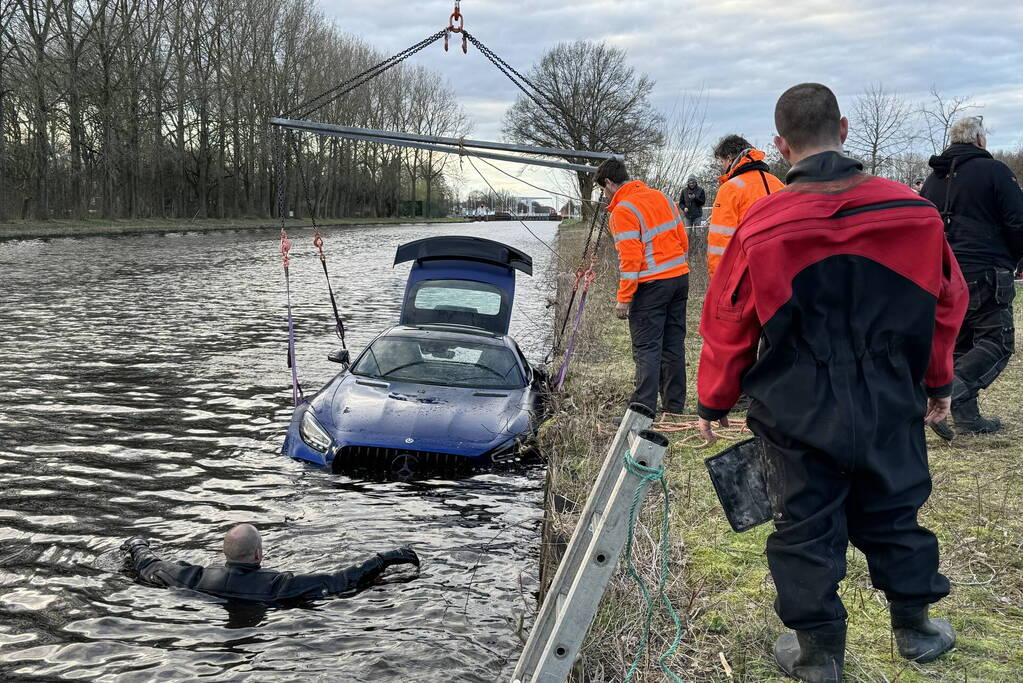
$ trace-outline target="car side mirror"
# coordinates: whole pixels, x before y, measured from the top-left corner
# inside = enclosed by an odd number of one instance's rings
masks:
[[[351,361],[350,358],[350,352],[346,349],[336,349],[329,353],[327,357],[329,361],[339,363],[347,368]]]

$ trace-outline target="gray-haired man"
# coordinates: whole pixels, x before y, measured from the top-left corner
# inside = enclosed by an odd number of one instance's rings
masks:
[[[1015,295],[1013,273],[1023,254],[1023,192],[1009,168],[986,151],[987,135],[981,116],[961,118],[950,129],[950,147],[929,161],[933,171],[924,184],[921,195],[935,204],[944,219],[946,236],[968,284],[970,304],[956,343],[951,414],[956,432],[970,434],[994,433],[1002,429],[1000,420],[980,417],[977,394],[992,383],[1006,366],[1014,350],[1014,325],[1011,304]],[[931,426],[943,438],[950,439],[955,435],[945,421]]]

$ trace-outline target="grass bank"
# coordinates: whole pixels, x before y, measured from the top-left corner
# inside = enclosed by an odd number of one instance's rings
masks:
[[[956,650],[933,664],[921,666],[901,660],[893,648],[884,596],[871,588],[864,555],[851,549],[841,594],[850,614],[846,672],[848,681],[1018,681],[1023,679],[1023,504],[1020,494],[1023,471],[1023,410],[1017,389],[1023,381],[1023,365],[1017,357],[982,400],[984,411],[1001,416],[1011,427],[1000,435],[958,439],[950,446],[928,434],[934,490],[920,517],[940,537],[942,570],[953,583],[952,595],[937,605],[933,614],[949,618],[960,636]],[[698,450],[682,443],[687,433],[673,433],[665,461],[672,500],[669,596],[684,622],[682,645],[669,663],[685,681],[785,681],[772,661],[771,645],[784,628],[773,612],[774,591],[763,551],[770,524],[736,535],[725,521],[702,461],[728,444]],[[541,446],[550,458],[547,515],[548,539],[565,539],[570,535],[632,389],[631,348],[626,324],[612,317],[616,272],[610,245],[606,245],[599,276],[593,285],[567,390],[556,400],[553,417],[541,433]],[[636,585],[621,570],[609,585],[575,674],[576,681],[621,681],[638,648],[645,604]],[[687,406],[695,409],[695,374],[701,342],[696,329],[706,281],[701,258],[694,257],[686,353],[689,379]],[[659,496],[652,494],[645,503],[644,529],[637,533],[636,561],[649,584],[657,585]],[[663,613],[655,622],[651,645],[634,681],[663,681],[655,659],[670,645],[674,628]],[[571,262],[580,254],[586,236],[582,226],[566,224],[560,232],[559,247]],[[557,552],[544,555],[544,577],[552,578]],[[1017,330],[1023,329],[1017,305]]]
[[[89,219],[82,220],[16,221],[0,223],[0,240],[53,238],[79,236],[145,234],[156,234],[185,231],[201,231],[275,229],[279,230],[280,222],[273,219],[263,218],[240,218],[236,219]],[[346,218],[324,219],[320,222],[321,227],[465,222],[464,218]],[[292,219],[285,224],[288,229],[313,226],[309,220]]]

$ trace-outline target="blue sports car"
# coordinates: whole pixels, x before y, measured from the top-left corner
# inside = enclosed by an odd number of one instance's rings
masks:
[[[534,435],[541,413],[547,375],[530,365],[508,332],[515,287],[515,270],[532,275],[532,258],[517,249],[489,240],[470,237],[435,237],[404,244],[397,251],[394,264],[413,261],[406,287],[399,324],[382,332],[349,364],[348,351],[334,351],[328,358],[343,365],[342,371],[306,403],[297,406],[283,446],[283,454],[337,471],[364,468],[384,469],[400,474],[437,466],[468,467],[518,459],[524,444]]]

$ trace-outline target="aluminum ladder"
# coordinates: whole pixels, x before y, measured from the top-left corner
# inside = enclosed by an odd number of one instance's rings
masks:
[[[616,568],[627,539],[630,506],[640,477],[626,470],[622,463],[627,449],[636,461],[648,467],[659,468],[669,441],[662,435],[649,429],[654,413],[641,404],[632,403],[625,413],[548,592],[542,605],[512,678],[514,683],[560,683],[566,680],[578,655],[607,585]]]

